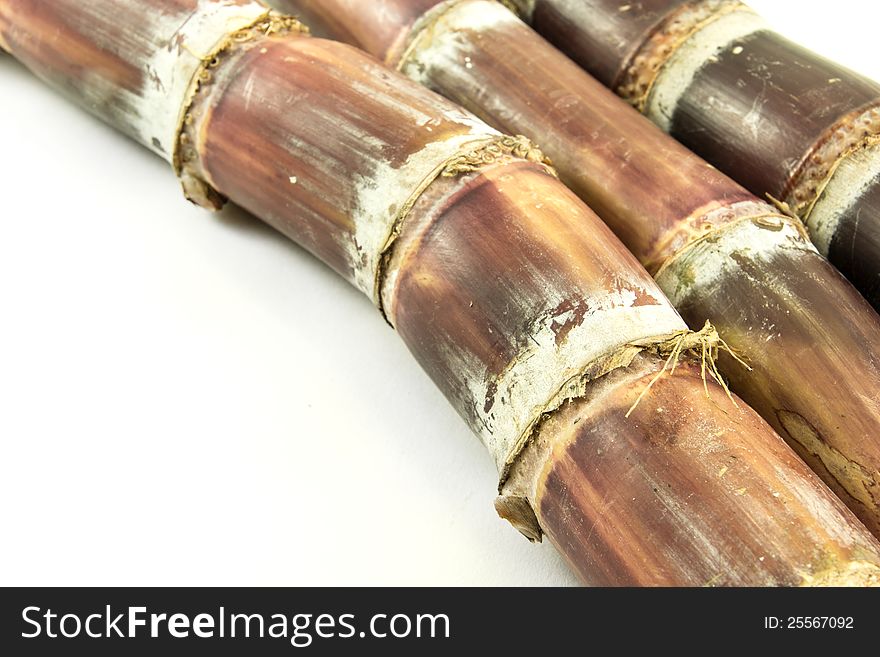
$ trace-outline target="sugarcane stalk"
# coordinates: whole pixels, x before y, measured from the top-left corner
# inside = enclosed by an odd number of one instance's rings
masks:
[[[499,510],[535,540],[547,533],[586,580],[612,584],[867,584],[880,582],[880,545],[751,409],[728,398],[723,388],[700,370],[722,346],[712,330],[690,333],[654,281],[590,209],[560,183],[540,152],[524,138],[503,136],[464,111],[345,45],[306,37],[300,23],[248,0],[101,0],[97,2],[0,0],[0,34],[12,53],[36,73],[173,164],[190,199],[213,210],[230,198],[315,254],[369,296],[492,455],[500,472]],[[596,445],[582,437],[599,434],[606,445],[625,440],[628,449],[607,456],[612,468],[633,470],[614,487],[616,520],[653,518],[651,529],[669,543],[655,558],[663,572],[635,570],[626,537],[598,539],[560,504],[573,504],[588,513],[591,487],[604,486],[600,474],[570,468],[568,461],[590,462]],[[668,476],[669,497],[658,496],[651,485]],[[706,468],[725,461],[729,470],[706,479]],[[661,499],[680,506],[672,513],[656,513]],[[667,473],[657,451],[679,462]],[[676,376],[655,377],[674,361]],[[652,390],[632,409],[648,382]],[[592,565],[620,563],[606,572]]]
[[[876,209],[880,188],[880,85],[781,36],[747,6],[735,0],[652,0],[627,5],[613,0],[514,0],[517,9],[547,38],[671,135],[761,197],[769,195],[804,221],[817,248],[853,282],[875,307],[880,309],[880,212]]]
[[[503,130],[528,135],[550,156],[561,177],[608,225],[650,271],[693,329],[709,318],[754,371],[748,373],[727,353],[719,361],[734,390],[759,411],[878,536],[880,528],[880,319],[858,293],[812,246],[800,222],[753,195],[662,132],[536,34],[499,3],[488,0],[440,0],[416,22],[402,9],[412,6],[408,0],[384,0],[369,7],[352,0],[279,0],[277,4],[323,24],[348,26],[332,36],[374,31],[398,15],[400,32],[372,53]]]

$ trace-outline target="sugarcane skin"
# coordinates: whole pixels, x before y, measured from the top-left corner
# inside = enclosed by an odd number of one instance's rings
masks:
[[[385,44],[371,44],[371,54],[389,61],[398,53],[404,60],[390,62],[423,84],[440,92],[506,132],[540,134],[540,146],[551,155],[563,180],[595,210],[652,273],[693,238],[745,216],[778,213],[661,132],[633,111],[625,109],[614,95],[551,47],[496,2],[479,0],[434,1],[433,10],[417,21],[408,52],[396,53]],[[364,14],[364,7],[348,0],[283,0],[276,5],[327,18],[343,32],[332,36],[344,36],[364,24],[375,25],[378,14]],[[559,98],[551,106],[536,106],[534,98]],[[399,28],[404,34],[412,28],[410,16]],[[423,31],[426,35],[423,48],[414,43]],[[407,5],[399,0],[384,0],[384,5]],[[480,23],[468,29],[469,19]]]

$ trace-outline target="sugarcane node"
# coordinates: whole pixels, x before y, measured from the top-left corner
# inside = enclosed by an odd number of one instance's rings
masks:
[[[658,279],[666,271],[688,256],[689,252],[702,243],[715,241],[719,239],[726,233],[734,230],[744,223],[751,223],[765,229],[779,231],[788,226],[792,226],[803,240],[805,244],[810,245],[810,237],[804,224],[796,215],[790,212],[787,205],[769,196],[779,213],[765,212],[759,214],[749,213],[729,219],[720,225],[708,224],[699,233],[689,230],[682,239],[684,240],[672,253],[657,265],[652,261],[646,262],[646,267]],[[667,242],[671,242],[675,237],[681,237],[678,230]],[[742,208],[747,209],[755,205],[751,203],[745,203]]]
[[[794,169],[783,190],[782,196],[807,225],[816,206],[837,171],[845,160],[880,143],[880,101],[875,101],[840,118],[819,137]]]
[[[644,353],[649,353],[691,331],[682,329],[668,334],[627,343],[579,368],[577,372],[560,386],[550,398],[546,400],[534,414],[524,430],[508,449],[503,463],[499,468],[498,492],[513,494],[508,488],[508,483],[521,462],[527,449],[541,432],[543,426],[568,405],[585,398],[592,383],[613,372],[629,367],[637,357]]]
[[[394,325],[387,313],[382,295],[395,242],[400,235],[407,218],[420,198],[439,177],[450,178],[476,173],[488,167],[499,165],[515,160],[522,160],[542,165],[548,173],[558,178],[557,174],[543,152],[524,136],[497,135],[487,139],[481,139],[468,143],[458,152],[438,164],[413,191],[397,212],[392,221],[389,233],[381,249],[374,279],[375,303],[385,321],[394,329]]]
[[[693,35],[712,23],[731,13],[752,10],[738,0],[708,0],[700,2],[684,4],[669,15],[655,33],[621,66],[619,74],[611,86],[623,98],[641,112],[645,112],[655,83],[665,66],[675,54]]]
[[[445,0],[424,13],[412,27],[409,32],[405,45],[398,57],[393,51],[388,51],[385,63],[399,72],[403,72],[410,62],[410,58],[417,50],[423,40],[430,35],[443,17],[454,9],[460,4],[470,0]]]
[[[531,542],[541,542],[544,533],[528,495],[530,475],[546,457],[545,449],[536,446],[536,439],[547,422],[565,408],[585,398],[588,384],[614,372],[626,369],[639,357],[655,356],[665,360],[663,366],[653,377],[626,414],[627,418],[666,372],[673,376],[677,365],[684,358],[700,361],[704,392],[709,399],[708,379],[712,378],[722,387],[734,406],[739,407],[717,367],[715,362],[720,351],[725,351],[747,370],[753,369],[723,340],[712,322],[706,321],[701,331],[681,330],[659,338],[629,343],[598,363],[591,364],[577,378],[583,383],[577,393],[564,394],[564,390],[573,390],[578,387],[568,383],[556,397],[558,403],[549,402],[514,448],[500,477],[495,507],[496,512]]]
[[[663,366],[643,389],[624,416],[629,418],[652,388],[669,369],[669,376],[673,376],[676,368],[682,357],[688,357],[701,361],[701,376],[706,396],[710,398],[708,387],[708,378],[712,379],[720,385],[732,403],[738,406],[727,384],[717,367],[716,361],[720,352],[724,351],[731,355],[735,361],[749,371],[753,370],[721,337],[715,328],[708,319],[700,331],[683,330],[664,341],[654,345],[648,350],[665,359]]]
[[[521,483],[511,479],[517,469],[521,469],[523,459],[545,425],[553,420],[566,407],[585,398],[591,385],[611,373],[629,367],[641,354],[667,360],[660,375],[672,365],[673,373],[680,358],[685,355],[689,358],[699,359],[703,366],[701,370],[705,391],[708,397],[708,378],[715,379],[738,408],[715,363],[720,351],[725,351],[750,372],[751,367],[722,339],[713,325],[707,321],[702,330],[697,332],[684,328],[653,336],[630,341],[580,366],[574,374],[561,384],[555,392],[538,406],[518,438],[510,443],[506,450],[503,463],[499,464],[499,493],[517,494]],[[651,386],[659,380],[660,376],[656,376]]]
[[[291,34],[310,36],[308,27],[295,18],[275,11],[268,11],[264,16],[259,17],[251,24],[227,35],[212,52],[203,57],[199,69],[195,75],[181,113],[172,161],[173,168],[180,181],[186,199],[195,204],[210,211],[221,210],[227,200],[208,180],[201,164],[197,150],[189,145],[198,143],[195,135],[190,134],[197,122],[194,115],[200,100],[213,81],[215,69],[221,66],[227,57],[238,49],[253,47],[262,40],[270,37]]]
[[[549,172],[558,177],[550,159],[545,156],[541,149],[534,145],[529,139],[522,135],[512,136],[504,135],[496,140],[489,142],[478,148],[453,158],[443,169],[442,173],[443,177],[453,177],[477,171],[482,168],[493,164],[505,158],[517,158],[538,164],[545,165]]]

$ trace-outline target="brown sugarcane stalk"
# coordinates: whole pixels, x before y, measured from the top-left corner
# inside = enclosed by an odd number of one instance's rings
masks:
[[[820,56],[779,35],[752,10],[736,0],[651,0],[627,5],[616,0],[512,0],[535,28],[592,74],[620,94],[670,134],[760,196],[770,195],[803,219],[817,248],[855,284],[877,309],[880,304],[880,84]]]
[[[351,0],[279,0],[280,5],[299,12],[336,36],[364,33],[377,34],[380,22],[387,37],[383,49],[367,41],[376,56],[459,103],[501,129],[524,134],[538,142],[554,162],[563,180],[589,204],[656,277],[662,288],[690,324],[698,328],[708,317],[754,370],[748,373],[727,354],[720,361],[736,392],[757,409],[878,536],[880,528],[880,319],[853,287],[812,247],[799,222],[754,196],[656,128],[497,3],[490,0],[436,0],[432,9],[413,20],[410,0],[385,0],[367,5]],[[400,29],[395,35],[387,25],[396,19]]]
[[[691,334],[651,278],[587,207],[557,181],[542,155],[523,138],[505,137],[441,98],[391,72],[349,46],[303,36],[301,24],[247,0],[101,0],[97,2],[0,0],[0,34],[12,53],[36,73],[174,164],[191,199],[212,208],[231,198],[322,259],[371,298],[496,460],[506,494],[496,502],[501,513],[536,540],[546,531],[586,581],[610,584],[867,584],[880,582],[880,545],[750,408],[733,401],[701,372],[701,352],[720,347],[711,330]],[[622,528],[643,528],[651,533],[628,536]],[[679,360],[675,376],[657,376]],[[586,524],[593,519],[606,524],[592,532]]]

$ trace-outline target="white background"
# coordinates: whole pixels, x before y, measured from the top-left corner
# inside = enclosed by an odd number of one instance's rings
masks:
[[[0,57],[0,508],[0,585],[566,585],[576,583],[550,545],[532,546],[496,517],[492,506],[496,473],[486,453],[368,301],[316,260],[234,207],[214,216],[185,203],[167,165],[54,94],[8,57]],[[876,44],[877,10],[872,2],[838,0],[832,3],[756,0],[752,4],[786,34],[879,80],[880,68]]]

